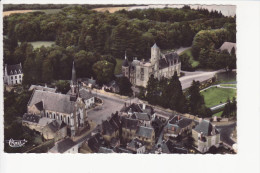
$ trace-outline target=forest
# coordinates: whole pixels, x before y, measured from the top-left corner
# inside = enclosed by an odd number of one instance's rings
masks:
[[[75,6],[64,7],[61,12],[54,14],[47,14],[43,12],[35,12],[20,14],[14,14],[4,17],[3,21],[4,31],[4,64],[9,64],[22,63],[24,71],[24,84],[27,85],[39,83],[49,83],[55,80],[66,79],[70,79],[71,73],[72,61],[75,61],[76,68],[78,77],[92,77],[97,78],[100,84],[108,82],[115,77],[113,74],[116,63],[116,58],[124,58],[125,50],[130,61],[135,57],[139,59],[150,59],[150,48],[155,42],[163,50],[172,50],[182,47],[192,46],[192,53],[195,59],[200,60],[203,67],[210,66],[210,61],[203,63],[204,57],[208,55],[210,51],[217,48],[225,41],[236,42],[236,21],[235,17],[225,17],[220,12],[201,9],[193,10],[188,5],[180,9],[171,8],[157,9],[135,10],[131,11],[121,10],[114,13],[107,12],[103,13],[90,10],[88,6]],[[32,45],[26,42],[33,41],[55,41],[55,45],[51,47],[42,47],[37,49],[33,49]]]

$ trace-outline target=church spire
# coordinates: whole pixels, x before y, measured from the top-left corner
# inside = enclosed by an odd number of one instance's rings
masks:
[[[74,64],[74,60],[73,62],[72,72],[72,76],[71,83],[75,85],[77,84],[76,77],[76,72]]]
[[[126,52],[125,50],[125,61],[127,59]]]

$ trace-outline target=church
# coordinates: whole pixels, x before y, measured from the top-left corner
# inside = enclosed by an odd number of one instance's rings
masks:
[[[135,58],[132,62],[129,62],[125,54],[125,61],[122,64],[122,72],[123,76],[128,77],[133,86],[141,86],[146,87],[147,84],[150,76],[152,75],[160,80],[163,77],[167,78],[171,78],[174,74],[174,72],[177,72],[177,75],[180,76],[181,67],[181,63],[178,54],[175,52],[167,53],[165,54],[161,53],[160,49],[155,43],[151,48],[151,57],[149,61],[143,61],[145,60],[140,61]]]
[[[76,72],[73,61],[72,74],[72,78],[70,84],[71,89],[68,94],[64,94],[53,92],[46,90],[34,90],[32,95],[27,106],[27,113],[24,115],[29,116],[27,115],[34,116],[40,118],[44,118],[50,120],[55,120],[60,124],[65,123],[70,131],[70,136],[75,136],[81,133],[81,131],[85,129],[88,124],[87,117],[87,110],[91,103],[94,104],[94,95],[90,92],[83,88],[80,88],[78,82],[76,78]]]

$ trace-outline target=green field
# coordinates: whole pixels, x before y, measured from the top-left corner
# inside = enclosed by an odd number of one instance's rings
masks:
[[[122,71],[122,66],[123,60],[121,59],[116,58],[116,63],[117,61],[114,73],[116,75],[121,73]]]
[[[195,68],[199,65],[199,61],[194,60],[192,54],[191,49],[192,48],[188,49],[182,52],[181,55],[186,54],[190,57],[190,62],[193,68]]]
[[[226,73],[228,72],[217,73],[216,76],[217,80],[219,84],[234,84],[238,83],[236,81],[236,73],[234,70],[233,72],[230,72]]]
[[[51,47],[52,44],[56,44],[55,43],[54,41],[37,41],[33,42],[27,42],[31,44],[32,44],[33,48],[36,49],[42,47],[40,46]]]
[[[234,97],[236,97],[236,89],[226,88],[220,88],[212,87],[200,93],[204,96],[205,103],[207,107],[211,107],[219,104],[224,103],[226,102],[228,98],[231,99]]]
[[[232,87],[236,88],[237,85],[235,84],[220,84],[220,86],[227,87]]]
[[[217,116],[217,117],[221,117],[221,116],[223,112],[224,111],[220,111],[220,112],[213,114],[212,117]]]

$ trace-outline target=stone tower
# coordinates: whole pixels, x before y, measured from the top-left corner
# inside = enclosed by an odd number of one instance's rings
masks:
[[[156,44],[156,42],[151,48],[151,64],[154,65],[154,70],[157,71],[159,67],[160,52],[160,49],[159,48]]]
[[[71,89],[71,100],[75,101],[77,97],[78,89],[76,76],[76,72],[74,64],[74,60],[73,62],[72,73],[72,77],[70,85]]]

